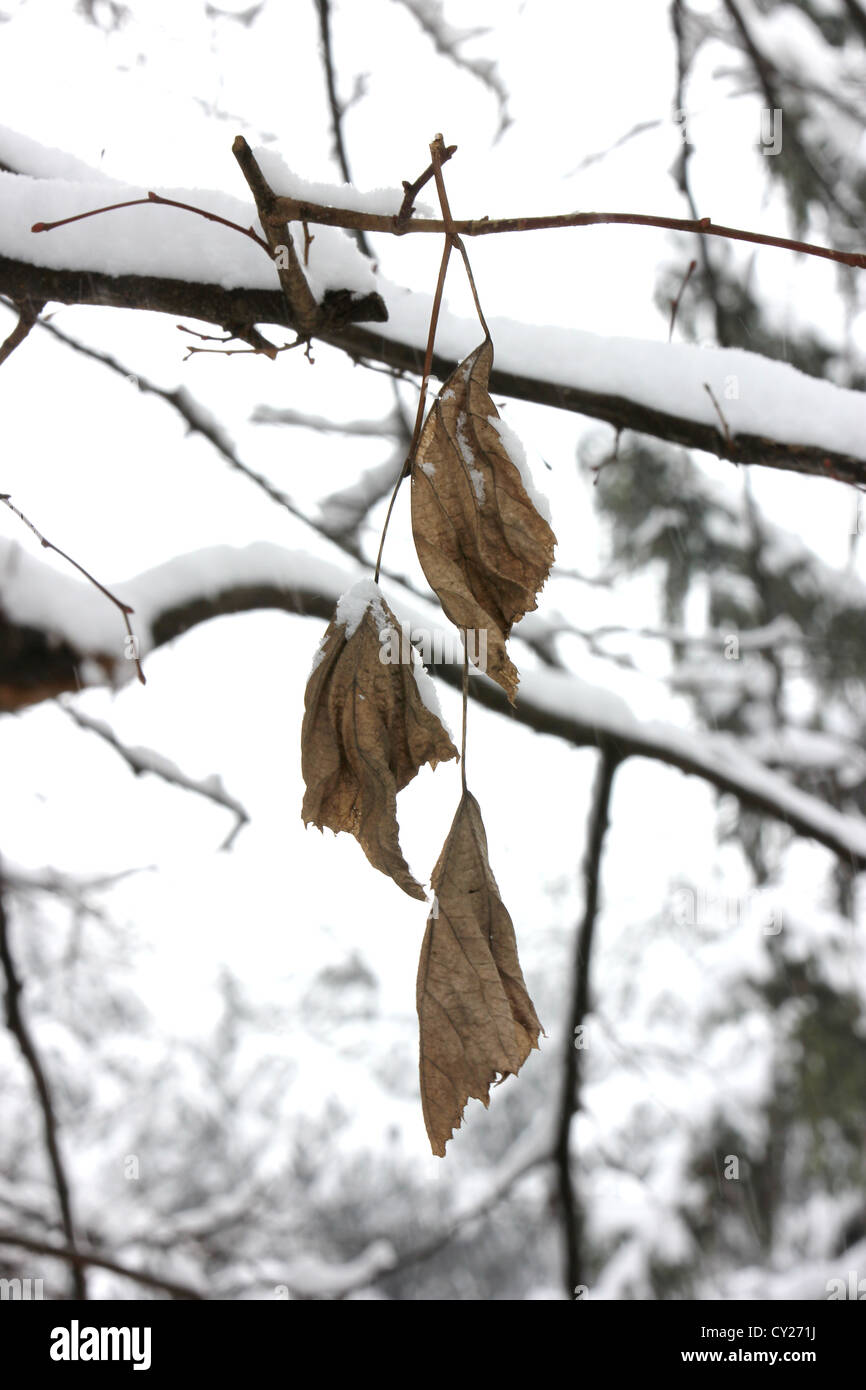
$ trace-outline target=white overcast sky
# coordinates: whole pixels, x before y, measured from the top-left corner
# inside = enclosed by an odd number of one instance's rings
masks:
[[[141,944],[138,984],[166,1030],[195,1032],[213,1005],[212,983],[224,958],[262,997],[285,997],[292,981],[359,947],[383,982],[382,1014],[399,1018],[413,1073],[414,975],[425,913],[367,865],[357,845],[302,829],[298,743],[306,674],[323,625],[265,612],[201,626],[148,661],[148,687],[82,695],[80,707],[111,721],[123,739],[157,747],[196,777],[217,771],[255,818],[228,856],[215,851],[227,828],[227,814],[146,778],[134,779],[110,752],[48,705],[0,726],[5,795],[0,813],[3,853],[17,863],[83,872],[158,864],[107,899]],[[423,170],[436,131],[460,147],[446,174],[454,215],[532,214],[594,208],[688,215],[670,175],[680,136],[670,119],[674,72],[666,0],[564,5],[556,0],[445,3],[457,27],[493,27],[465,50],[494,60],[509,91],[512,124],[497,142],[498,108],[487,89],[439,58],[399,4],[342,2],[333,6],[333,35],[342,95],[365,73],[365,93],[346,115],[345,136],[358,187],[395,186]],[[148,0],[115,35],[88,25],[64,0],[5,0],[0,35],[0,124],[67,152],[121,181],[246,194],[230,148],[235,133],[272,146],[299,176],[337,182],[312,3],[270,1],[250,29],[188,1]],[[44,532],[109,583],[201,546],[266,540],[333,558],[325,545],[236,476],[160,402],[34,332],[0,371],[4,442],[1,484]],[[322,347],[313,368],[296,353],[279,358],[183,356],[186,339],[168,317],[64,307],[54,321],[168,388],[182,383],[226,424],[242,456],[307,508],[382,457],[387,444],[249,424],[259,402],[348,419],[390,410],[391,383]],[[492,865],[515,923],[525,972],[555,1018],[560,996],[540,983],[563,951],[580,901],[577,882],[594,757],[472,710],[468,767],[486,819]],[[657,268],[676,244],[667,232],[631,228],[597,228],[486,240],[470,250],[487,314],[665,343],[668,318],[652,303]],[[662,768],[632,764],[619,779],[604,879],[611,933],[651,917],[678,874],[737,893],[748,885],[736,855],[715,849],[716,799],[703,784]],[[692,123],[695,191],[701,212],[727,224],[786,230],[781,202],[765,197],[756,100],[731,96],[733,84],[708,79],[723,49],[701,58]],[[575,467],[575,448],[584,435],[612,436],[605,425],[514,402],[502,412],[528,445],[537,482],[551,498],[561,564],[591,572],[603,565],[589,479]],[[849,497],[834,485],[756,470],[755,491],[777,523],[791,527],[840,569],[847,560]],[[427,879],[457,801],[459,774],[445,768],[423,775],[399,798],[403,847],[419,878]],[[814,317],[832,337],[841,331],[830,269],[766,250],[758,263],[783,323]],[[656,622],[656,588],[647,576],[611,594],[581,586],[558,591],[576,624]],[[689,713],[664,685],[582,655],[581,674],[626,697],[640,714],[689,723]],[[430,293],[441,251],[433,237],[375,243],[389,279]],[[830,857],[805,844],[791,858],[790,879],[813,894]],[[405,496],[393,522],[386,559],[398,569],[412,563]],[[435,1178],[418,1106],[407,1105],[404,1141]],[[583,158],[612,144],[640,121],[658,124],[604,160],[575,173]],[[470,315],[471,304],[455,257],[446,295],[454,310]],[[703,458],[707,473],[736,489],[741,483],[733,467]],[[4,512],[0,535],[35,548],[31,536]],[[451,728],[460,726],[456,697],[441,697]],[[345,1089],[341,1059],[333,1057],[330,1085]],[[640,654],[651,670],[661,655],[649,647]]]

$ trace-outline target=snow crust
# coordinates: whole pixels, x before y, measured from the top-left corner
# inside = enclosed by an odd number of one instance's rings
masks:
[[[581,330],[493,318],[490,325],[499,369],[593,393],[622,396],[657,411],[720,428],[706,385],[711,387],[733,436],[748,434],[866,458],[866,396],[741,349],[716,349],[677,343],[605,337]],[[276,270],[264,252],[238,233],[170,207],[132,207],[39,235],[30,231],[33,222],[57,220],[114,201],[145,196],[147,189],[111,181],[59,151],[45,150],[8,129],[0,128],[0,157],[37,172],[33,175],[0,174],[0,245],[4,255],[51,268],[166,277],[219,284],[224,288],[277,288]],[[432,299],[377,276],[348,233],[336,228],[316,227],[307,274],[314,294],[320,297],[327,289],[344,288],[359,294],[378,290],[388,307],[390,321],[376,328],[387,338],[425,349]],[[344,186],[308,183],[292,173],[274,150],[255,151],[279,191],[374,211],[396,211],[397,189],[362,193]],[[245,227],[257,222],[251,200],[210,189],[158,188],[154,191],[219,213]],[[478,342],[476,322],[454,316],[443,305],[436,345],[441,355],[462,361]]]

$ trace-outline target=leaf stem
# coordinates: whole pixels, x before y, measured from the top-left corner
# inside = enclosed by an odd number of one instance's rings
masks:
[[[467,639],[465,630],[462,631],[464,653],[463,658],[462,703],[461,769],[462,790],[465,795],[467,791],[466,772],[467,711],[468,703],[469,666]]]
[[[448,149],[441,134],[437,134],[430,146],[433,171],[446,231],[452,243],[460,251],[468,278],[477,313],[486,338],[490,339],[490,332],[483,313],[467,252],[462,241],[457,233],[449,202],[441,169],[442,164],[448,156]]]
[[[436,331],[452,244],[451,239],[446,237],[432,308],[419,398],[414,427],[407,455],[393,489],[382,531],[375,569],[374,580],[378,583],[385,539],[396,498],[404,478],[410,475],[424,419],[428,383],[431,372]]]

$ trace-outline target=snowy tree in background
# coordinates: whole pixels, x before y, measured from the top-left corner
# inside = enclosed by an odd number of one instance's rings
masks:
[[[866,12],[855,2],[624,0],[584,33],[578,16],[529,6],[401,0],[291,7],[292,85],[283,80],[290,19],[279,4],[134,7],[25,0],[7,7],[0,58],[0,365],[4,434],[0,551],[0,745],[4,774],[0,877],[0,948],[7,1026],[0,1047],[0,1277],[43,1279],[47,1298],[827,1299],[866,1263],[866,981],[861,874],[866,867],[862,495],[866,482],[864,296]],[[407,230],[407,197],[444,122],[449,200],[468,247],[496,352],[489,388],[505,441],[519,434],[551,508],[557,559],[537,609],[515,626],[516,706],[483,674],[469,681],[469,774],[484,812],[490,858],[546,1036],[485,1110],[472,1103],[443,1163],[429,1153],[418,1096],[415,968],[426,917],[348,838],[303,830],[299,739],[309,667],[339,599],[372,574],[390,495],[411,443],[442,236]],[[398,498],[380,577],[389,608],[406,619],[435,678],[447,723],[459,730],[462,669],[411,545],[409,504]],[[455,811],[460,774],[454,763],[423,769],[398,800],[401,846],[416,880],[426,883]],[[269,233],[231,149],[239,133],[275,194],[337,218],[291,222],[296,261],[279,272],[254,239]],[[452,263],[432,361],[439,383],[479,345],[471,296]],[[172,206],[133,206],[34,235],[30,228],[148,193],[251,227],[252,238]],[[598,221],[490,235],[473,220],[566,215],[610,208]],[[414,194],[412,220],[441,218],[431,179]],[[23,79],[37,58],[46,68],[37,93]],[[543,85],[527,54],[549,54]]]

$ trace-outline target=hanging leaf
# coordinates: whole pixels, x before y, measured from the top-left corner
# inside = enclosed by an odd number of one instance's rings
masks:
[[[514,703],[519,674],[506,653],[505,642],[514,623],[537,606],[537,594],[547,578],[553,562],[556,539],[544,514],[546,503],[534,492],[519,443],[500,419],[487,389],[493,358],[492,342],[488,338],[462,362],[443,387],[424,422],[412,471],[412,529],[420,563],[447,616],[460,628],[476,634],[486,633],[486,670]],[[470,645],[470,654],[480,648],[478,636]]]
[[[478,802],[465,791],[431,878],[435,896],[422,947],[417,980],[417,1002],[420,1030],[420,1082],[424,1118],[433,1153],[442,1157],[470,1096],[489,1104],[489,1089],[497,1078],[517,1073],[532,1049],[537,1047],[541,1028],[521,973],[512,921],[501,899],[489,864],[486,837]]]
[[[366,579],[344,595],[322,640],[307,684],[302,732],[302,769],[306,788],[302,811],[304,823],[351,833],[357,838],[370,862],[414,898],[426,900],[424,889],[412,876],[399,848],[396,796],[427,762],[433,767],[458,755],[437,711],[435,693],[415,650],[402,637],[399,623],[374,582]],[[393,659],[396,651],[406,659]]]

